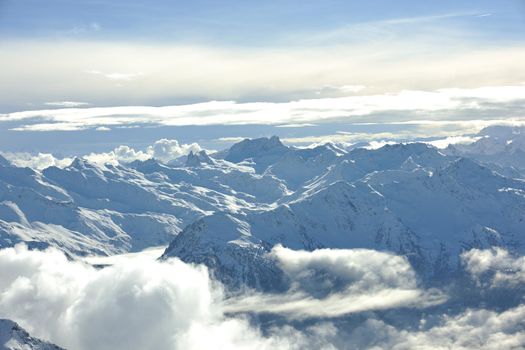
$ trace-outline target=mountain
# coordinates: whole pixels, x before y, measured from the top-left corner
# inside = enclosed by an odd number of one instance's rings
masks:
[[[525,127],[521,126],[512,126],[494,125],[482,129],[475,137],[476,141],[469,144],[462,144],[450,146],[446,149],[446,152],[468,157],[486,163],[495,164],[500,167],[502,172],[506,172],[516,177],[518,172],[522,177],[525,172]]]
[[[285,156],[292,150],[283,144],[278,137],[273,136],[269,138],[246,139],[233,145],[224,155],[224,159],[233,163],[242,163],[250,164],[259,174],[270,165]]]
[[[10,320],[4,319],[0,319],[0,350],[60,350],[60,347],[33,337],[16,323]]]
[[[214,172],[221,175],[217,181],[203,181],[200,187],[196,179],[201,171],[194,172],[187,168],[175,169],[150,160],[143,165],[134,164],[137,169],[141,169],[144,173],[129,166],[99,166],[77,158],[71,165],[65,168],[50,167],[39,173],[27,168],[18,168],[6,163],[0,167],[0,245],[9,246],[21,241],[40,247],[51,245],[56,246],[71,255],[98,254],[111,254],[141,250],[147,247],[167,244],[182,228],[200,217],[218,210],[236,210],[251,205],[248,200],[254,201],[254,195],[244,194],[233,196],[233,190],[221,183],[223,177],[238,184],[237,189],[245,187],[247,191],[264,192],[263,197],[279,196],[286,190],[277,179],[233,170],[230,177],[218,167]],[[200,174],[204,179],[208,175]],[[264,191],[267,186],[270,190]]]
[[[277,243],[290,248],[311,250],[322,247],[335,248],[367,248],[391,251],[406,256],[415,268],[429,280],[437,281],[458,269],[460,253],[468,249],[501,246],[521,252],[525,250],[525,242],[520,234],[525,227],[525,185],[524,181],[507,178],[472,160],[445,155],[433,147],[424,144],[386,145],[378,150],[357,149],[336,157],[323,175],[316,177],[290,195],[282,198],[275,208],[245,210],[242,214],[228,213],[217,213],[185,228],[166,249],[164,257],[176,256],[188,262],[203,263],[209,266],[221,281],[234,287],[247,285],[258,289],[265,280],[265,285],[278,287],[280,277],[271,261],[264,256]],[[276,164],[291,156],[292,152],[287,152]]]
[[[521,234],[525,228],[525,182],[517,176],[509,176],[510,168],[485,162],[448,150],[443,151],[422,143],[392,144],[376,149],[353,148],[347,151],[331,144],[300,148],[286,146],[276,137],[242,141],[217,154],[191,153],[182,161],[166,164],[153,159],[125,164],[100,166],[78,158],[65,168],[51,167],[41,171],[16,167],[0,158],[0,246],[9,246],[25,241],[31,248],[58,247],[71,256],[91,254],[109,255],[169,244],[162,258],[176,256],[185,261],[206,264],[218,278],[231,287],[278,290],[283,286],[279,269],[267,254],[277,244],[294,249],[313,250],[319,248],[364,248],[395,252],[406,257],[424,279],[436,281],[461,268],[458,256],[467,249],[500,246],[521,254],[525,248],[525,241]]]
[[[204,216],[217,211],[240,212],[246,208],[258,208],[267,206],[290,193],[284,181],[271,174],[257,174],[253,168],[210,157],[203,151],[197,154],[190,153],[183,164],[164,164],[155,160],[138,161],[128,164],[100,166],[78,157],[66,168],[50,167],[39,172],[28,168],[20,168],[10,164],[5,158],[0,159],[0,246],[11,246],[19,242],[25,242],[32,248],[58,247],[70,256],[92,254],[109,255],[131,251],[138,251],[151,246],[167,245],[185,226]]]

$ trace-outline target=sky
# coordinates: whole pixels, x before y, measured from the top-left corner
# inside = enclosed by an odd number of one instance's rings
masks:
[[[367,139],[437,138],[445,136],[474,133],[485,126],[496,123],[522,123],[525,91],[525,1],[388,1],[384,0],[360,1],[220,1],[160,1],[50,0],[45,3],[35,0],[0,0],[0,135],[3,151],[36,152],[59,152],[69,155],[109,149],[124,144],[139,147],[163,138],[200,143],[209,148],[222,148],[241,138],[276,135],[298,145],[329,140],[352,142]]]

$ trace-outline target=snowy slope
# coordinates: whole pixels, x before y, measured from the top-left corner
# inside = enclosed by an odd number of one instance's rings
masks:
[[[525,245],[522,233],[525,228],[525,182],[504,177],[488,168],[468,159],[445,155],[434,148],[423,144],[387,145],[377,150],[358,149],[336,158],[323,175],[315,178],[289,196],[283,198],[277,207],[264,210],[246,210],[240,215],[214,216],[205,218],[196,225],[187,227],[171,244],[163,256],[177,256],[186,261],[204,263],[211,267],[225,283],[238,287],[244,283],[257,288],[259,284],[256,278],[270,280],[274,272],[270,261],[264,261],[264,256],[275,243],[291,248],[311,250],[319,247],[340,248],[368,248],[392,251],[408,257],[414,267],[425,276],[435,278],[457,270],[459,254],[466,249],[502,246],[524,253]],[[270,285],[279,283],[277,278]],[[205,260],[212,255],[213,261]]]
[[[4,159],[0,159],[0,246],[11,246],[21,241],[26,242],[32,247],[44,248],[50,245],[59,247],[70,255],[101,254],[108,255],[141,250],[151,246],[166,245],[187,225],[204,216],[217,211],[240,213],[244,210],[270,207],[272,203],[291,193],[284,181],[271,174],[257,174],[253,168],[210,157],[203,151],[197,154],[191,153],[183,164],[164,164],[155,160],[137,161],[130,164],[100,166],[77,157],[67,168],[50,167],[40,172],[27,168],[17,168]]]
[[[472,158],[483,162],[496,164],[504,169],[500,170],[515,177],[519,176],[523,177],[525,173],[525,127],[521,126],[506,126],[496,125],[485,128],[476,135],[477,140],[471,144],[449,146],[445,151],[451,154],[456,154]]]
[[[12,321],[4,319],[0,319],[0,350],[60,350],[62,348],[47,342],[32,337],[22,328],[16,323]]]
[[[525,247],[525,184],[506,167],[471,159],[460,152],[442,151],[426,144],[416,143],[387,145],[378,149],[354,148],[346,152],[332,143],[303,149],[286,146],[276,137],[243,141],[218,154],[190,153],[185,160],[167,164],[152,159],[126,164],[99,166],[78,158],[65,168],[51,167],[39,172],[26,168],[17,168],[0,157],[0,246],[10,246],[22,241],[37,249],[55,245],[70,255],[114,255],[170,244],[163,257],[176,256],[188,262],[204,263],[228,285],[280,289],[279,271],[266,254],[277,243],[293,249],[340,248],[368,248],[394,252],[405,256],[423,276],[445,276],[458,268],[458,257],[465,249],[501,246],[523,254]]]
[[[208,168],[185,167],[180,169],[173,168],[151,161],[124,166],[111,166],[101,167],[77,158],[70,166],[63,169],[51,167],[39,173],[27,168],[17,168],[4,161],[0,169],[0,245],[5,246],[12,245],[20,241],[41,242],[38,246],[55,245],[71,254],[83,254],[87,253],[110,254],[141,250],[147,247],[166,244],[184,227],[200,217],[218,210],[238,211],[245,207],[257,206],[256,197],[261,197],[267,201],[280,197],[288,191],[281,181],[271,176],[261,176],[233,165],[229,167],[222,164]],[[221,183],[234,183],[231,187]]]

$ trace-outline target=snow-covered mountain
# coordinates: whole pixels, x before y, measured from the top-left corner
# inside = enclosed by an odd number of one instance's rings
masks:
[[[419,271],[434,280],[457,269],[459,265],[458,255],[466,249],[503,246],[523,252],[525,245],[521,233],[524,228],[525,190],[523,181],[507,178],[469,159],[445,155],[430,145],[416,144],[387,145],[377,150],[358,149],[339,155],[318,175],[307,180],[291,195],[282,198],[275,208],[260,210],[245,210],[240,215],[219,213],[204,218],[182,231],[167,249],[164,256],[177,256],[186,261],[208,264],[226,284],[238,286],[245,284],[258,288],[262,285],[268,287],[278,284],[276,269],[264,256],[276,244],[282,244],[293,249],[311,250],[319,247],[340,248],[369,248],[393,251],[406,256]],[[276,159],[274,164],[280,163],[295,153],[292,149],[282,158]],[[268,171],[273,168],[273,164],[267,166]]]
[[[472,158],[490,165],[495,164],[500,167],[494,170],[513,176],[523,176],[525,169],[525,127],[521,126],[506,126],[496,125],[482,129],[476,136],[476,141],[472,143],[459,145],[449,146],[446,151],[451,154],[456,154]]]
[[[33,337],[16,323],[10,320],[4,319],[0,319],[0,350],[60,350],[60,347]]]
[[[518,171],[509,177],[509,167],[466,157],[467,150],[451,149],[442,151],[423,143],[396,144],[374,149],[354,148],[346,151],[332,143],[303,149],[284,145],[277,137],[241,141],[224,151],[209,155],[204,151],[189,154],[184,162],[165,164],[153,159],[125,164],[99,166],[77,157],[67,168],[51,167],[39,172],[28,168],[19,168],[0,157],[0,246],[10,246],[23,241],[34,247],[56,246],[71,255],[100,254],[109,255],[169,244],[163,257],[176,256],[187,262],[204,263],[226,284],[237,287],[245,285],[263,289],[281,289],[279,269],[267,254],[275,244],[281,244],[289,248],[311,250],[318,248],[368,248],[389,251],[405,256],[423,276],[435,278],[458,270],[460,253],[467,249],[500,246],[523,254],[525,243],[522,233],[525,228],[525,184]]]
[[[71,165],[63,169],[51,167],[39,172],[26,168],[18,168],[3,159],[0,165],[0,241],[2,246],[9,246],[21,241],[40,246],[54,245],[73,255],[90,253],[109,254],[130,251],[138,251],[150,246],[168,244],[180,230],[198,218],[219,210],[236,211],[246,207],[258,206],[288,193],[282,181],[270,176],[257,175],[251,170],[233,165],[227,168],[221,160],[211,167],[199,166],[170,167],[153,160],[133,163],[127,166],[99,166],[77,158]],[[258,197],[263,198],[263,203],[256,202]]]

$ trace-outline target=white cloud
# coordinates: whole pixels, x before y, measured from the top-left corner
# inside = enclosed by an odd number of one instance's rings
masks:
[[[104,153],[91,153],[82,157],[90,162],[103,165],[104,164],[111,164],[116,165],[120,162],[128,163],[137,160],[144,161],[153,157],[149,154],[142,151],[138,151],[126,145],[122,145],[117,147],[112,151]]]
[[[148,146],[145,150],[137,150],[126,145],[121,145],[109,152],[91,153],[80,156],[90,162],[101,165],[108,164],[116,165],[120,163],[129,163],[138,160],[143,161],[154,158],[162,162],[167,162],[189,154],[192,150],[195,153],[203,150],[198,143],[184,144],[180,144],[177,140],[161,139],[156,141],[153,145]],[[57,158],[53,154],[45,153],[32,154],[25,152],[0,152],[0,154],[10,161],[13,165],[21,167],[29,167],[39,171],[52,166],[63,168],[69,166],[74,159],[71,157]]]
[[[141,72],[126,73],[112,72],[108,73],[97,70],[89,70],[85,72],[89,74],[101,76],[109,80],[118,81],[131,81],[144,74]]]
[[[0,154],[10,161],[14,165],[20,167],[29,167],[37,170],[41,170],[51,166],[56,166],[62,168],[70,165],[73,159],[68,157],[60,159],[57,158],[51,154],[45,153],[39,153],[35,155],[29,153],[11,152],[0,152]]]
[[[166,104],[174,100],[260,100],[263,96],[270,100],[291,100],[301,96],[308,98],[316,97],[314,87],[366,86],[369,94],[380,94],[404,91],[433,91],[445,87],[457,87],[468,88],[484,86],[515,85],[525,81],[525,75],[519,63],[525,60],[525,49],[519,46],[480,46],[479,42],[467,43],[459,30],[451,36],[452,28],[443,27],[444,34],[406,40],[406,36],[391,38],[383,35],[373,40],[357,35],[360,39],[351,45],[329,45],[313,50],[310,44],[299,46],[297,42],[279,47],[223,48],[174,44],[133,44],[122,42],[66,41],[3,41],[0,45],[0,79],[3,83],[0,92],[9,105],[23,106],[29,101],[56,101],[66,96],[73,100],[88,100],[95,105]],[[343,92],[336,89],[332,96],[339,96]],[[34,57],[42,57],[35,63]]]
[[[358,312],[406,307],[426,307],[446,302],[446,297],[437,290],[422,290],[418,288],[415,273],[405,258],[386,253],[362,249],[347,250],[329,249],[322,249],[311,252],[303,251],[295,251],[278,246],[270,252],[281,268],[291,281],[291,289],[284,294],[256,294],[228,300],[225,304],[225,310],[232,313],[245,312],[254,312],[279,314],[294,319],[339,317]]]
[[[363,147],[370,150],[372,150],[378,149],[386,145],[390,145],[395,144],[395,142],[389,141],[370,141],[367,146]]]
[[[299,123],[297,124],[288,124],[276,125],[276,127],[283,128],[297,128],[308,127],[312,127],[316,126],[316,124],[306,123]]]
[[[177,259],[158,262],[151,253],[130,255],[122,259],[112,259],[113,265],[99,270],[83,262],[70,260],[57,250],[29,251],[24,245],[0,250],[0,314],[18,322],[35,336],[46,339],[70,349],[171,349],[283,349],[332,349],[352,347],[366,349],[483,349],[522,348],[525,344],[525,304],[502,311],[468,309],[448,315],[439,310],[435,313],[423,314],[419,322],[410,318],[412,327],[393,326],[378,318],[380,314],[366,313],[350,327],[348,322],[330,321],[310,322],[298,329],[286,323],[279,323],[262,332],[257,325],[243,318],[224,315],[224,292],[220,285],[210,280],[206,268],[185,264]],[[348,303],[358,305],[358,301],[364,302],[362,309],[369,305],[377,289],[406,289],[417,288],[413,272],[403,258],[384,253],[364,250],[322,250],[315,252],[296,252],[277,247],[273,253],[297,288],[312,296],[317,293],[332,295],[349,289],[372,292],[362,294],[359,300],[347,299]],[[315,299],[311,306],[318,316],[330,316],[336,305],[316,305]],[[393,295],[385,293],[379,303],[387,304]],[[278,300],[270,300],[269,307],[278,307]],[[305,300],[300,309],[307,310],[310,300]],[[281,301],[285,306],[290,304],[286,298]]]
[[[362,133],[346,133],[348,132],[315,136],[291,137],[283,138],[282,141],[293,144],[322,144],[330,142],[345,144],[349,144],[362,141],[368,141],[372,145],[383,145],[389,143],[396,143],[392,141],[383,141],[386,140],[412,140],[417,136],[422,137],[427,135],[425,134],[419,134],[416,132],[405,132],[398,132]]]
[[[327,95],[335,97],[342,95],[354,94],[363,90],[367,87],[363,85],[347,85],[337,86],[329,85],[325,85],[315,91],[315,95]]]
[[[213,101],[195,104],[159,107],[136,106],[95,108],[72,108],[17,112],[0,115],[0,122],[18,122],[23,123],[27,120],[31,120],[32,124],[22,125],[13,129],[26,131],[73,130],[102,127],[123,126],[134,124],[149,124],[173,126],[191,125],[266,124],[272,125],[293,124],[299,125],[314,122],[341,120],[351,121],[355,119],[380,113],[406,112],[408,120],[395,122],[394,124],[418,124],[423,126],[434,127],[446,125],[464,125],[479,129],[499,120],[487,120],[478,122],[474,120],[427,120],[413,119],[416,115],[439,113],[459,113],[463,111],[484,111],[486,103],[490,105],[486,110],[494,110],[498,105],[503,108],[508,104],[522,100],[525,95],[525,84],[514,86],[498,86],[468,89],[443,89],[432,91],[404,91],[388,94],[331,98],[309,99],[280,103],[238,103],[231,101]],[[524,119],[513,119],[509,117],[502,122],[524,123]]]
[[[210,305],[219,294],[214,295],[205,269],[186,265],[179,261],[173,260],[162,264],[148,259],[141,259],[101,270],[97,270],[85,264],[70,261],[55,249],[44,252],[32,252],[20,246],[0,251],[0,312],[3,316],[17,320],[32,333],[72,349],[144,349],[148,348],[163,349],[173,349],[179,335],[189,333],[194,323],[206,324],[211,320],[220,320]]]
[[[419,330],[400,330],[380,320],[374,319],[367,320],[365,324],[353,330],[347,337],[355,343],[357,348],[382,349],[460,349],[464,350],[473,349],[497,350],[502,349],[521,349],[525,347],[525,305],[521,305],[502,312],[487,310],[468,310],[453,316],[444,315],[436,324],[426,324],[424,317],[419,323]],[[431,316],[428,321],[433,321]]]
[[[54,102],[46,102],[45,105],[55,107],[80,107],[87,106],[90,104],[85,102],[69,101],[56,101]]]
[[[469,144],[474,142],[480,139],[480,137],[462,136],[452,136],[446,138],[428,142],[428,143],[437,148],[442,149],[446,148],[450,145],[461,144]]]
[[[221,142],[236,143],[242,141],[246,139],[251,139],[248,137],[234,136],[236,137],[222,137],[215,140],[216,141]]]
[[[514,286],[521,284],[525,284],[525,256],[513,256],[508,251],[501,248],[495,248],[490,250],[485,250],[473,249],[462,254],[461,257],[466,269],[478,283],[484,285],[488,283],[491,287]]]
[[[125,145],[118,146],[113,151],[102,153],[93,153],[83,156],[88,161],[99,164],[111,164],[115,165],[121,162],[128,163],[137,160],[143,161],[149,159],[154,158],[163,162],[167,162],[189,154],[192,150],[195,153],[204,150],[197,143],[185,144],[180,144],[177,140],[161,139],[156,141],[153,145],[148,146],[144,151],[135,149]]]
[[[366,86],[360,85],[344,85],[340,87],[339,86],[339,90],[346,93],[355,93],[360,91],[366,88]]]
[[[205,268],[184,264],[176,258],[161,262],[139,255],[131,259],[115,260],[113,266],[97,269],[85,263],[68,260],[65,255],[53,249],[42,252],[28,250],[23,246],[0,250],[0,314],[16,321],[35,336],[46,339],[67,348],[80,350],[89,349],[147,349],[170,350],[178,349],[195,350],[216,348],[225,349],[280,349],[284,350],[301,349],[334,349],[329,340],[336,335],[337,330],[328,324],[318,324],[310,327],[301,332],[290,326],[270,328],[264,335],[258,328],[242,318],[225,317],[220,307],[223,294],[220,286],[211,281]]]
[[[191,152],[197,153],[203,149],[196,143],[188,144],[181,144],[176,140],[161,139],[155,142],[154,145],[148,147],[147,152],[149,154],[154,158],[164,162],[167,162],[182,156],[187,155]]]

